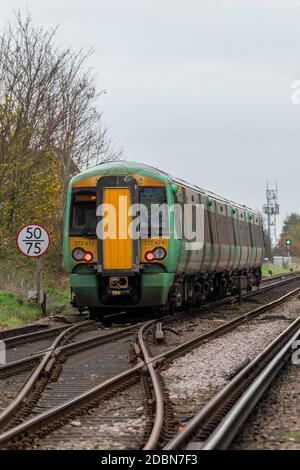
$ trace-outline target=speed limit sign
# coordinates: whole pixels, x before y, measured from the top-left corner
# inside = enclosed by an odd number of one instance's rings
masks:
[[[38,224],[30,224],[21,228],[17,236],[17,246],[20,252],[24,255],[31,258],[38,258],[45,254],[49,248],[50,242],[50,236],[46,228]]]

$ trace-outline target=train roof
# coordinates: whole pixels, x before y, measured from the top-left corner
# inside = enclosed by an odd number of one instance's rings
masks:
[[[149,176],[157,177],[157,178],[166,183],[171,182],[200,193],[218,201],[231,205],[242,211],[249,211],[258,215],[258,212],[245,205],[239,204],[231,200],[218,195],[216,193],[212,192],[193,184],[187,182],[180,178],[174,177],[168,173],[160,169],[144,163],[121,160],[101,163],[81,172],[72,178],[71,184],[79,180],[84,178],[96,176],[99,174],[108,174],[118,172],[122,174],[130,172],[141,173],[145,173]]]

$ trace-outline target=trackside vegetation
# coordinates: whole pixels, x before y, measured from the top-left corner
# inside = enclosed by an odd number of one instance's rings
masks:
[[[15,243],[16,234],[23,225],[39,223],[47,227],[51,237],[51,248],[43,260],[43,287],[48,296],[48,308],[50,312],[61,309],[69,297],[68,286],[62,266],[62,238],[66,191],[70,178],[83,169],[106,160],[117,160],[122,152],[116,151],[110,140],[108,130],[103,124],[102,114],[99,108],[101,94],[97,89],[94,72],[87,65],[92,51],[76,50],[59,46],[56,39],[57,28],[45,29],[37,25],[29,14],[15,12],[12,20],[6,22],[0,33],[0,225],[0,327],[9,327],[29,322],[40,316],[36,306],[27,303],[27,289],[34,289],[34,262],[18,253]]]
[[[31,322],[41,317],[41,310],[33,303],[27,301],[27,291],[35,288],[35,261],[24,257],[18,252],[17,247],[11,247],[0,251],[0,328],[20,326]],[[63,269],[57,265],[55,258],[50,256],[44,258],[43,263],[42,286],[46,293],[47,299],[47,312],[50,314],[57,314],[63,311],[65,313],[71,312],[69,305],[70,292],[68,282]]]

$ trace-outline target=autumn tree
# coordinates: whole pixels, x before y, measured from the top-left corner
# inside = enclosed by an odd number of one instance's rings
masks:
[[[86,66],[88,58],[93,51],[82,51],[74,52],[70,48],[60,49],[55,45],[57,29],[45,30],[35,25],[30,16],[23,17],[17,13],[13,22],[7,24],[0,35],[0,230],[4,241],[15,235],[17,227],[22,223],[38,221],[45,222],[56,234],[61,232],[66,190],[69,178],[81,169],[100,162],[119,158],[120,153],[116,152],[110,141],[107,128],[102,124],[102,115],[98,108],[98,101],[101,94],[97,92],[93,74]]]
[[[292,231],[300,227],[300,215],[296,213],[290,213],[285,219],[283,223],[282,234],[285,235],[289,234]]]
[[[294,256],[300,256],[300,215],[296,213],[291,213],[284,220],[282,232],[279,243],[279,247],[281,250],[281,254],[286,254],[286,239],[292,239],[291,254]]]

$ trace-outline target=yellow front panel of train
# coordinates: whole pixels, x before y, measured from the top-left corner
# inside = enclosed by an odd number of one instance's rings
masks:
[[[128,229],[131,219],[129,214],[130,200],[130,190],[127,188],[104,188],[104,204],[109,204],[112,208],[113,215],[107,224],[112,224],[108,228],[108,232],[103,241],[103,266],[104,270],[132,270],[132,260],[133,256],[132,249],[132,240],[128,233]]]

